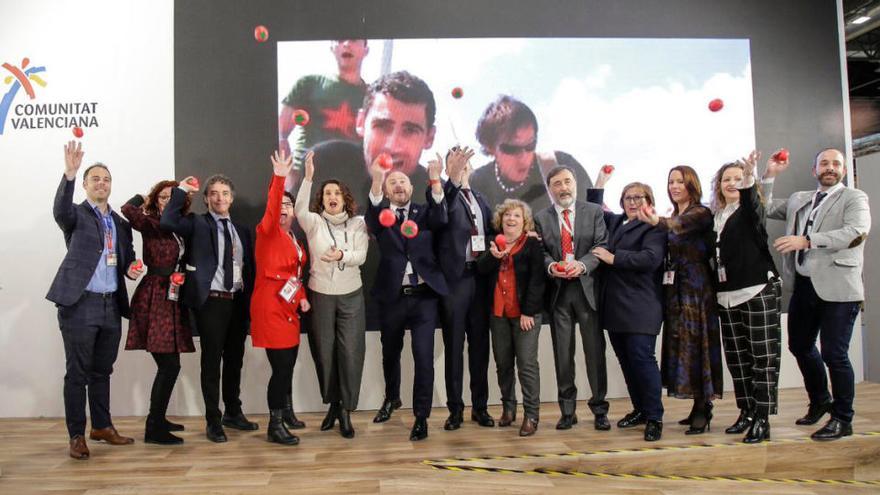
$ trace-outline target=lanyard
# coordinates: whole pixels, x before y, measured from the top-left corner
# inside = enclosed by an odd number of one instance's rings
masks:
[[[288,231],[288,234],[291,238],[297,253],[297,278],[301,278],[302,270],[302,250],[293,233]]]
[[[102,220],[104,224],[105,238],[105,245],[108,252],[113,252],[113,223],[112,218],[109,214],[105,216],[100,211],[97,207],[93,207],[93,209],[96,214]]]
[[[333,247],[338,248],[337,241],[329,222],[326,218],[323,218],[327,227],[329,235],[330,235],[333,242]],[[346,220],[343,226],[344,240],[345,244],[348,244],[347,231],[347,226],[348,220]],[[337,260],[337,268],[341,271],[343,271],[345,267],[345,263]]]

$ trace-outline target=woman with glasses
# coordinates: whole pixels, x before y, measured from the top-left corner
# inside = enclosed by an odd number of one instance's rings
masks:
[[[756,185],[754,173],[759,154],[754,150],[748,157],[740,161],[723,165],[716,174],[713,183],[714,229],[717,235],[717,247],[718,301],[725,354],[728,368],[733,378],[734,389],[740,414],[735,423],[725,430],[729,434],[745,433],[744,443],[758,443],[770,438],[769,415],[776,414],[777,404],[781,333],[780,317],[781,299],[781,281],[769,250],[765,211],[759,189]]]
[[[267,390],[267,399],[270,412],[270,421],[267,432],[268,441],[286,445],[297,445],[300,439],[289,431],[286,422],[295,423],[297,419],[293,415],[290,393],[294,367],[297,358],[300,340],[300,321],[298,310],[308,311],[310,307],[302,281],[303,271],[307,256],[302,243],[296,239],[291,229],[294,218],[293,202],[290,194],[284,191],[285,180],[292,167],[292,158],[276,151],[271,157],[274,174],[270,185],[265,213],[257,227],[255,252],[256,270],[254,289],[250,307],[252,343],[254,347],[265,348],[272,371]],[[289,404],[289,417],[285,418]]]
[[[592,252],[602,263],[599,269],[599,310],[602,328],[608,331],[609,339],[621,366],[633,410],[616,423],[620,429],[645,424],[644,439],[649,442],[661,439],[663,414],[661,377],[655,354],[656,341],[663,321],[663,293],[661,283],[661,269],[666,250],[666,233],[638,219],[638,212],[644,206],[654,207],[654,199],[651,186],[634,181],[623,188],[619,204],[625,213],[617,214],[605,210],[604,218],[608,231],[608,247],[596,247]],[[611,174],[603,168],[597,176],[596,188],[588,190],[587,201],[602,205],[604,186]]]
[[[714,255],[713,215],[709,209],[701,204],[702,191],[699,179],[692,167],[681,165],[672,168],[668,174],[667,191],[673,206],[672,217],[658,217],[652,208],[641,208],[638,213],[639,220],[659,227],[667,233],[667,254],[663,277],[665,292],[665,314],[661,360],[661,375],[669,396],[693,400],[692,412],[678,424],[689,425],[686,435],[702,434],[709,429],[712,416],[712,400],[722,396],[723,380],[719,321],[710,260]]]
[[[323,402],[330,405],[327,414],[321,425],[321,431],[331,430],[338,419],[341,435],[346,438],[353,438],[355,434],[349,413],[357,408],[365,353],[365,309],[360,268],[367,258],[368,235],[364,217],[355,215],[357,206],[348,186],[336,179],[324,180],[311,199],[316,160],[320,162],[321,156],[310,150],[305,159],[305,174],[297,195],[295,206],[298,221],[307,236],[311,258],[309,285],[311,302],[313,307],[309,342],[314,360]],[[351,165],[335,163],[319,163],[320,169],[329,170]]]
[[[185,426],[169,422],[166,418],[167,409],[180,369],[180,353],[194,352],[192,334],[186,318],[186,313],[171,290],[179,290],[180,283],[174,284],[177,279],[172,277],[183,272],[181,261],[184,255],[184,242],[177,235],[160,229],[160,217],[171,197],[171,189],[178,186],[178,181],[167,180],[157,183],[146,197],[137,194],[120,209],[133,228],[141,233],[143,243],[144,261],[147,267],[147,272],[134,292],[131,303],[131,315],[125,350],[143,349],[150,352],[157,366],[157,372],[152,385],[149,414],[146,419],[145,442],[157,444],[181,444],[184,440],[170,432],[183,430]],[[188,197],[184,206],[184,213],[189,209],[190,201]]]

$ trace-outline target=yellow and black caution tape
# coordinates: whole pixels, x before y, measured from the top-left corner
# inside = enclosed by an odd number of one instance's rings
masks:
[[[664,446],[598,450],[592,451],[574,451],[559,453],[524,454],[510,455],[495,455],[422,461],[422,463],[438,470],[458,472],[467,472],[509,474],[518,474],[606,478],[667,480],[680,481],[721,481],[775,483],[819,484],[828,485],[875,486],[880,486],[880,480],[850,480],[754,477],[726,475],[712,476],[684,475],[669,475],[638,473],[625,473],[593,472],[573,470],[557,470],[545,468],[525,469],[516,469],[480,466],[472,466],[456,464],[462,462],[473,462],[499,460],[528,459],[540,459],[612,454],[657,452],[664,451],[678,451],[692,449],[746,447],[753,446],[741,443],[698,444],[678,446]],[[797,443],[812,441],[805,439],[784,439],[762,442],[762,445],[770,444]],[[865,437],[880,436],[880,432],[862,432],[853,435],[857,437]]]
[[[462,472],[493,473],[506,474],[519,474],[584,477],[630,479],[670,480],[679,481],[723,481],[746,482],[815,484],[835,485],[880,486],[880,480],[844,480],[822,479],[780,478],[771,478],[722,475],[718,476],[674,475],[628,473],[593,472],[573,470],[558,470],[543,468],[525,470],[489,467],[481,467],[458,465],[429,464],[433,468],[439,470]]]

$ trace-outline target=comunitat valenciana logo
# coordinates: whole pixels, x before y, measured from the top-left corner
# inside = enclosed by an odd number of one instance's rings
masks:
[[[98,127],[97,102],[78,101],[64,102],[38,102],[35,85],[43,88],[48,85],[41,74],[46,72],[46,66],[34,66],[26,56],[18,67],[5,61],[2,66],[4,72],[3,85],[9,87],[0,101],[0,135],[9,130],[62,129],[76,127]],[[16,98],[23,91],[24,97]]]

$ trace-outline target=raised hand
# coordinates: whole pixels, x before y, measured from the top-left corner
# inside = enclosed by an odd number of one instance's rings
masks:
[[[778,151],[768,158],[766,168],[763,178],[771,178],[775,177],[780,173],[785,171],[789,167],[790,163],[788,156],[784,157],[787,159],[781,161],[777,159],[778,157]]]
[[[600,169],[595,182],[594,187],[598,189],[602,189],[613,174],[614,170],[614,165],[604,164]]]
[[[193,184],[198,182],[194,176],[187,176],[184,180],[180,181],[179,186],[182,189],[188,194],[193,193],[198,191],[198,188],[194,187]]]
[[[434,180],[439,180],[443,167],[443,159],[438,152],[436,153],[436,157],[428,160],[428,165],[427,169],[428,171],[429,179]]]
[[[455,183],[461,183],[461,177],[469,163],[470,158],[474,157],[475,151],[467,147],[462,148],[455,148],[449,155],[447,162],[446,172],[450,179]]]
[[[287,155],[284,151],[275,150],[270,158],[273,168],[274,175],[282,177],[287,177],[292,167],[292,156]]]
[[[737,162],[742,165],[743,169],[743,173],[744,177],[753,176],[756,169],[756,167],[761,155],[759,151],[753,149],[748,156],[742,158]]]
[[[64,146],[65,162],[65,175],[68,180],[72,180],[75,179],[77,172],[81,166],[84,153],[82,150],[82,143],[71,140]]]
[[[313,180],[315,167],[314,166],[314,151],[312,150],[307,153],[304,161],[305,171],[304,179],[310,182]]]

